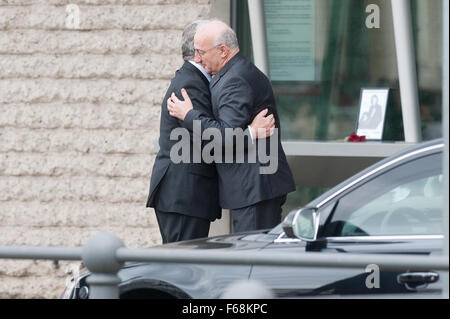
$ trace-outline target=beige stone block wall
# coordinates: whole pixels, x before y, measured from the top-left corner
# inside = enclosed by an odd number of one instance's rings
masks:
[[[0,0],[0,245],[27,245],[82,246],[93,235],[102,231],[112,232],[121,238],[127,247],[148,247],[160,243],[161,239],[153,212],[145,207],[150,175],[155,155],[153,148],[158,137],[160,109],[162,98],[176,69],[182,64],[180,49],[181,31],[192,20],[209,17],[211,9],[210,0]],[[67,269],[75,264],[70,262],[0,260],[0,298],[58,298],[64,287]],[[77,4],[80,14],[79,29],[71,29],[66,24],[66,8],[67,4]]]

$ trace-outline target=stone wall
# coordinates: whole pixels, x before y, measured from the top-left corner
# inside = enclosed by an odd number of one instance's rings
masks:
[[[27,245],[82,246],[91,236],[101,231],[112,232],[121,238],[127,247],[147,247],[161,243],[158,227],[153,212],[145,207],[150,175],[155,155],[154,146],[158,138],[160,107],[163,96],[176,69],[182,64],[180,46],[182,28],[193,20],[209,17],[212,8],[209,0],[0,0],[0,245]],[[0,260],[0,298],[58,298],[63,289],[67,275],[65,271],[75,263],[66,262]],[[72,6],[67,12],[69,4],[75,4],[79,10],[79,25],[74,25]]]

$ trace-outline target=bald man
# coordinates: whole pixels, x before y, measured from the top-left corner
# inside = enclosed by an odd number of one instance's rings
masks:
[[[194,43],[196,54],[194,60],[203,66],[207,72],[214,76],[210,84],[213,118],[194,109],[188,92],[182,90],[183,100],[178,99],[175,95],[171,95],[167,102],[169,114],[183,121],[183,125],[192,130],[194,121],[201,121],[201,129],[215,128],[224,134],[227,128],[237,128],[246,129],[258,112],[265,108],[269,108],[269,113],[275,117],[275,126],[279,133],[280,124],[272,88],[269,79],[257,68],[240,53],[236,35],[230,27],[221,21],[215,20],[200,27],[195,34]],[[275,172],[271,174],[261,174],[260,167],[262,162],[259,157],[255,164],[248,161],[248,154],[243,154],[248,162],[240,163],[216,163],[219,179],[219,194],[221,207],[231,209],[232,229],[233,233],[252,230],[271,228],[281,222],[281,208],[285,201],[288,193],[295,190],[295,184],[281,144],[280,134],[276,134],[268,138],[271,144],[277,142],[277,154],[269,154],[277,158],[278,166]],[[249,127],[252,136],[258,138],[259,132]],[[271,152],[266,146],[266,152]]]

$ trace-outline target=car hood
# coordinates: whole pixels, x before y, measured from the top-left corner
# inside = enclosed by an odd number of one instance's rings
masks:
[[[121,289],[123,294],[130,290],[152,287],[155,289],[162,290],[179,297],[194,298],[218,298],[227,285],[237,280],[247,280],[251,270],[251,265],[224,265],[196,263],[126,263],[124,267],[119,273],[122,282]],[[238,234],[226,235],[179,242],[155,246],[150,249],[171,249],[178,250],[182,249],[195,250],[245,251],[252,252],[259,251],[276,240],[277,234],[270,234],[266,231],[257,231]]]
[[[270,230],[259,230],[255,231],[235,234],[226,235],[183,241],[149,247],[149,249],[171,249],[178,250],[182,249],[193,250],[191,249],[200,250],[215,250],[226,251],[251,250],[255,251],[263,248],[274,241],[279,235],[268,233]],[[127,263],[128,265],[137,263]]]

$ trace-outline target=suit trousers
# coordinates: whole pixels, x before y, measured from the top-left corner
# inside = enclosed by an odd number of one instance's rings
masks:
[[[169,212],[165,212],[155,209],[157,220],[162,238],[163,244],[168,243],[199,238],[208,237],[210,225],[210,220],[177,213]]]
[[[286,195],[284,195],[273,199],[262,201],[250,206],[238,209],[231,209],[232,233],[236,233],[255,230],[273,228],[281,222],[282,205],[286,202]]]

